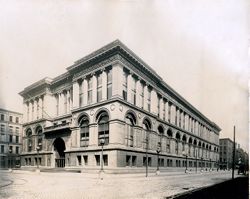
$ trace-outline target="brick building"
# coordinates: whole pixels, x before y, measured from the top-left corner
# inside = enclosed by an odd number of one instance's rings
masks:
[[[17,112],[12,111],[3,109],[0,108],[0,148],[0,168],[8,168],[6,167],[12,168],[18,166],[20,166],[20,154],[22,147],[22,114]]]

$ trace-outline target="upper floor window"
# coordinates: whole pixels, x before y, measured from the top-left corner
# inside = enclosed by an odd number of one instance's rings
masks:
[[[12,133],[13,133],[13,126],[9,126],[9,132]]]
[[[79,119],[80,135],[80,146],[83,147],[87,147],[89,144],[89,121],[87,117],[88,116],[83,116]]]
[[[163,120],[165,121],[166,110],[166,106],[165,108],[166,104],[165,100],[163,100]]]
[[[126,100],[127,100],[127,87],[128,73],[124,71],[123,72],[123,99]]]
[[[136,105],[136,80],[133,76],[132,78],[131,93],[131,100],[132,104]]]
[[[39,105],[39,99],[36,99],[36,106],[37,104],[36,109],[37,109],[36,112],[36,118],[39,119],[40,106]],[[17,121],[17,123],[18,123],[18,122]]]
[[[170,122],[171,118],[171,103],[169,101],[168,106],[168,122]]]
[[[112,70],[108,70],[107,73],[107,99],[110,99],[112,96]]]
[[[88,104],[92,103],[92,94],[93,90],[92,92],[93,84],[93,77],[90,77],[88,80]]]
[[[109,117],[107,112],[105,111],[100,112],[97,116],[98,126],[98,145],[102,145],[100,144],[104,143],[102,144],[107,145],[109,142]]]
[[[160,101],[160,96],[157,96],[157,106],[158,114],[158,118],[160,115],[160,105],[161,99]]]
[[[13,142],[13,136],[11,135],[9,135],[9,142]]]
[[[9,121],[12,122],[13,122],[13,117],[11,116],[9,116]]]
[[[5,125],[1,124],[1,130],[0,128],[1,132],[3,132],[5,131]]]
[[[144,119],[143,124],[143,126],[142,126],[144,130],[145,147],[143,148],[148,149],[149,147],[149,133],[151,129],[151,124],[149,120],[148,119]]]
[[[19,127],[16,127],[16,133],[19,134]]]
[[[143,84],[141,84],[142,88],[141,93],[141,108],[144,108],[144,89],[145,85]]]
[[[63,93],[64,107],[64,112],[66,115],[67,111],[67,91],[66,91],[64,92]]]
[[[19,136],[16,136],[16,143],[19,143]]]
[[[13,146],[9,146],[9,153],[13,153]]]
[[[19,117],[16,117],[16,123],[19,123]]]
[[[83,82],[81,82],[83,81],[79,82],[79,106],[82,107],[83,105],[84,92],[83,87]]]
[[[4,114],[1,114],[1,121],[4,121],[5,119]]]
[[[102,74],[98,74],[97,77],[97,102],[100,102],[102,99]],[[102,72],[105,73],[105,72],[106,71]]]
[[[149,87],[147,90],[148,93],[147,98],[148,96],[147,101],[147,110],[150,111],[151,109],[151,90]]]
[[[59,94],[56,94],[55,98],[56,96],[56,114],[58,117],[59,113]]]

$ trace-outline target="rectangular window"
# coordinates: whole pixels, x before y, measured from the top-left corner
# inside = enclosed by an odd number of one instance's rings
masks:
[[[83,156],[84,164],[85,166],[88,165],[88,156],[86,155]]]
[[[164,158],[160,159],[160,166],[163,167],[164,167],[164,159],[162,159]]]
[[[1,114],[1,121],[4,121],[5,120],[4,115],[5,114]]]
[[[19,119],[20,118],[16,117],[16,123],[19,123]]]
[[[16,136],[16,143],[19,143],[19,136]]]
[[[102,74],[98,74],[97,77],[97,102],[100,102],[102,99]]]
[[[132,156],[132,166],[136,166],[136,162],[137,158],[136,156]]]
[[[124,70],[123,73],[123,99],[126,100],[127,100],[127,83],[128,75]]]
[[[39,99],[37,99],[36,102],[37,106],[35,107],[37,108],[36,112],[37,116],[37,119],[39,119],[39,110],[40,112],[39,107]]]
[[[20,147],[16,146],[16,154],[19,154],[19,148]]]
[[[148,166],[152,166],[152,158],[150,157],[148,157]]]
[[[147,90],[148,94],[147,103],[147,110],[150,111],[151,109],[151,89],[148,88]]]
[[[171,118],[171,103],[169,101],[168,106],[168,122],[170,122]]]
[[[141,107],[142,108],[144,108],[144,89],[145,85],[143,84],[141,84],[142,88],[141,95],[141,104],[142,102]]]
[[[136,80],[133,76],[132,78],[131,93],[131,100],[132,104],[136,105]]]
[[[13,153],[13,146],[9,146],[9,153]]]
[[[146,166],[146,157],[143,157],[143,166]]]
[[[5,130],[5,125],[1,124],[1,132],[4,132]]]
[[[177,119],[179,111],[177,106],[176,108],[175,120],[175,124],[177,127]]]
[[[110,71],[107,71],[107,99],[110,99],[112,96],[112,70],[108,70]]]
[[[84,98],[83,91],[83,82],[80,82],[79,85],[79,106],[82,107],[83,105],[83,96]]]
[[[95,155],[96,162],[96,166],[100,166],[100,155]]]
[[[1,145],[1,153],[4,153],[4,145]]]
[[[93,77],[90,77],[88,80],[88,104],[91,104],[92,102],[92,91],[93,81]]]
[[[182,111],[180,109],[179,114],[179,127],[181,127],[181,123]]]
[[[9,142],[12,142],[13,140],[13,136],[11,135],[9,135]]]
[[[19,134],[19,127],[16,127],[16,133]]]
[[[78,155],[77,158],[78,166],[81,166],[82,164],[82,160],[80,155]]]
[[[167,143],[166,148],[167,153],[170,153],[170,139],[167,139]]]
[[[157,96],[157,112],[158,118],[160,115],[160,98],[161,97]]]
[[[130,166],[131,158],[131,156],[130,155],[126,155],[126,166]]]
[[[9,126],[9,132],[12,133],[13,133],[13,126]]]
[[[89,144],[89,131],[88,133],[89,129],[88,127],[82,127],[81,130],[82,132],[80,136],[80,146],[83,147],[87,147]]]
[[[104,166],[108,166],[108,155],[103,155],[103,160]]]
[[[13,122],[13,117],[11,115],[9,118],[10,123],[11,122]]]

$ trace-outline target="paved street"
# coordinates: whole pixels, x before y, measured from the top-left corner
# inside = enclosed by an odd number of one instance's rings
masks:
[[[202,173],[193,173],[187,174],[180,172],[162,173],[158,176],[151,174],[146,179],[143,174],[135,174],[105,175],[103,180],[100,180],[96,174],[72,173],[47,173],[43,172],[39,173],[27,171],[18,171],[18,170],[11,173],[4,171],[0,171],[0,198],[23,199],[67,199],[72,198],[76,199],[85,198],[162,198],[186,191],[204,186],[209,186],[213,184],[221,182],[231,178],[231,172],[225,171],[217,171]]]

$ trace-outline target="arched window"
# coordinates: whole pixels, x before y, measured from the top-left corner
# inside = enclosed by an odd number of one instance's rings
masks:
[[[101,143],[102,139],[104,144],[105,145],[109,144],[109,117],[107,112],[106,111],[102,111],[97,115],[98,127],[98,145],[101,145],[102,141]]]
[[[134,145],[134,127],[136,123],[136,119],[134,115],[135,114],[129,113],[127,113],[125,117],[125,124],[126,122],[125,131],[127,132],[125,132],[127,136],[126,138],[127,142],[127,146],[133,147]]]
[[[87,116],[85,115],[81,117],[80,118],[78,124],[79,124],[80,132],[80,147],[87,147],[89,144],[89,121]]]
[[[148,149],[149,139],[149,135],[151,128],[151,124],[149,120],[148,119],[144,119],[143,124],[144,133],[143,131],[144,134],[145,146],[146,149]]]
[[[170,153],[171,149],[170,139],[172,138],[173,134],[170,128],[169,130],[168,128],[167,132],[167,136],[168,136],[167,141],[166,145],[167,143],[166,148],[167,152]]]
[[[41,126],[39,126],[36,128],[37,142],[37,148],[35,149],[39,150],[42,150],[42,146],[43,136],[43,131]]]
[[[30,128],[29,129],[28,128],[26,132],[27,142],[27,151],[30,152],[32,151],[32,132]]]
[[[178,154],[179,150],[178,142],[180,141],[180,135],[177,131],[175,138],[176,138],[175,147],[175,153]]]
[[[182,140],[182,151],[185,151],[185,144],[187,140],[186,135],[183,135]]]
[[[161,147],[162,137],[164,134],[164,128],[160,125],[159,124],[158,131],[159,137],[158,141],[157,145],[158,143],[158,147]]]

